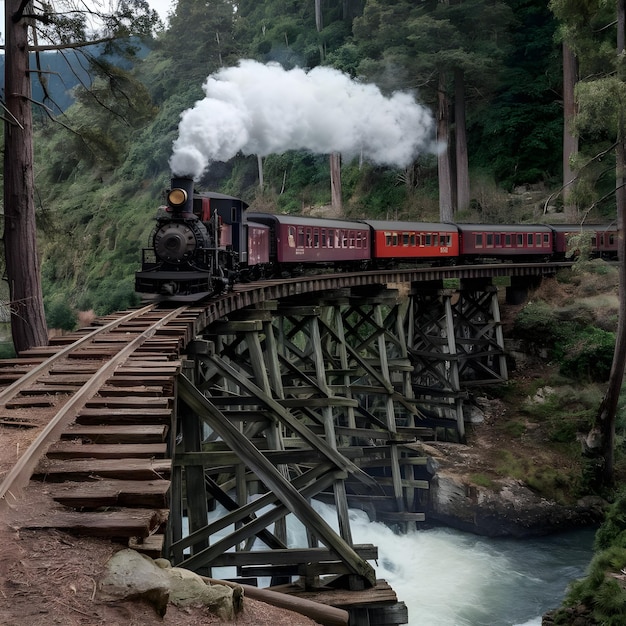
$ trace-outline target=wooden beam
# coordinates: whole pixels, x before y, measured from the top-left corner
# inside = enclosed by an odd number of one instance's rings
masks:
[[[249,441],[222,416],[219,411],[205,396],[201,394],[185,376],[180,375],[179,390],[182,399],[199,415],[210,416],[212,425],[234,450],[239,451],[246,460],[246,464],[257,473],[266,486],[273,491],[287,508],[319,537],[321,541],[335,552],[350,568],[353,573],[360,576],[371,586],[375,585],[376,578],[374,569],[355,552],[347,543],[342,540],[305,499]],[[335,451],[336,457],[341,456]]]

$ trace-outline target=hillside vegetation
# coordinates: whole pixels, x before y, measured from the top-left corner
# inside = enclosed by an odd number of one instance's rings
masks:
[[[560,51],[557,21],[541,0],[510,0],[493,4],[475,0],[457,6],[378,0],[322,3],[321,25],[316,23],[314,3],[238,2],[235,14],[231,2],[180,0],[175,6],[169,25],[144,47],[151,52],[126,60],[123,69],[106,57],[90,67],[93,82],[89,89],[75,88],[73,105],[60,117],[61,124],[40,113],[35,137],[37,198],[45,305],[49,326],[72,327],[78,311],[91,308],[99,315],[134,303],[133,274],[140,266],[141,248],[147,245],[154,217],[171,176],[169,162],[181,114],[204,96],[202,86],[208,75],[246,59],[308,69],[325,66],[340,70],[361,84],[376,84],[386,96],[398,91],[410,91],[422,105],[434,112],[442,85],[453,103],[455,66],[465,69],[465,107],[470,178],[470,204],[455,215],[456,221],[513,222],[576,219],[582,216],[564,214],[560,199],[562,114]],[[260,182],[257,156],[238,154],[226,162],[214,161],[198,182],[198,187],[240,196],[256,209],[298,213],[330,204],[329,155],[290,150],[278,151],[263,158],[263,186]],[[342,165],[343,213],[348,216],[439,221],[437,155],[426,150],[409,167],[396,167],[345,156]],[[598,189],[592,192],[586,185],[587,199],[602,198],[586,216],[587,220],[611,220],[615,201],[604,193],[611,186],[610,155],[605,155],[606,172],[589,171]],[[490,35],[475,36],[471,25],[479,14],[490,21]],[[588,140],[590,153],[598,152],[606,138],[601,136]],[[321,121],[332,119],[333,111],[319,111]],[[435,80],[436,75],[449,76],[448,83]],[[284,93],[286,111],[293,94]]]

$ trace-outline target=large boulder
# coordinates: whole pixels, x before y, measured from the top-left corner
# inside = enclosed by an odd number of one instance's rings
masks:
[[[158,615],[162,616],[166,613],[168,602],[182,607],[195,606],[203,606],[224,620],[233,620],[236,614],[242,607],[242,595],[239,590],[223,585],[209,585],[199,576],[193,572],[180,568],[174,568],[164,559],[154,560],[131,549],[123,549],[113,555],[105,565],[104,571],[98,585],[99,598],[104,601],[135,600],[145,601],[153,606]]]

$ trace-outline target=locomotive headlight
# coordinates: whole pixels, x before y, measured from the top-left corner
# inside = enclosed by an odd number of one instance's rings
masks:
[[[188,197],[186,190],[179,188],[173,188],[168,194],[168,204],[174,207],[180,207],[184,205],[187,201]]]

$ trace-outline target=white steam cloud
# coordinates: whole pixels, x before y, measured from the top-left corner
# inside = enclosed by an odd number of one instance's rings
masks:
[[[305,150],[320,154],[339,152],[346,157],[361,155],[375,163],[402,167],[407,165],[422,151],[434,151],[432,114],[428,109],[418,104],[410,93],[399,92],[386,98],[375,85],[358,83],[343,73],[330,68],[319,67],[307,72],[301,69],[284,70],[279,64],[263,64],[247,59],[237,66],[223,69],[208,77],[203,86],[206,97],[181,114],[179,136],[174,142],[170,165],[173,175],[190,176],[197,180],[213,161],[227,161],[239,153],[265,156],[290,150]]]

